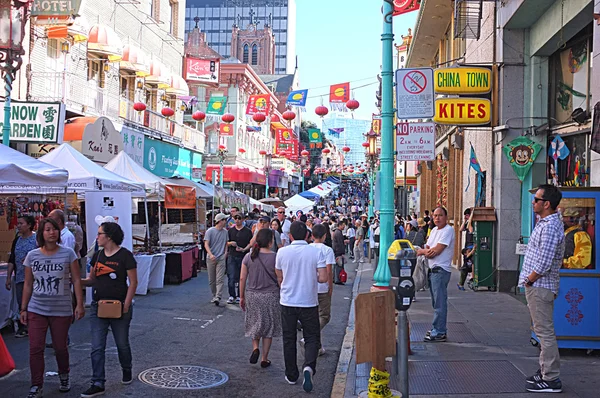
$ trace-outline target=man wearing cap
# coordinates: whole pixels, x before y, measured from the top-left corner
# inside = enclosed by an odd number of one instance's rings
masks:
[[[220,213],[215,218],[215,226],[208,229],[204,238],[204,246],[207,253],[207,265],[209,284],[213,297],[211,302],[218,306],[220,302],[224,285],[224,277],[226,269],[226,250],[228,239],[228,233],[225,228],[228,217],[226,214]]]

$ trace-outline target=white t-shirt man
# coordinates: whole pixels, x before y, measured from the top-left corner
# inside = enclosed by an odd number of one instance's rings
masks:
[[[336,262],[334,252],[332,248],[327,246],[323,243],[313,243],[309,245],[318,248],[321,252],[321,254],[325,260],[326,266],[331,264],[332,269]],[[320,294],[329,292],[329,282],[323,283],[318,283],[318,293]]]
[[[318,306],[318,279],[317,272],[318,268],[326,268],[326,262],[320,250],[315,247],[311,247],[306,241],[298,240],[285,247],[278,250],[275,268],[283,272],[283,279],[280,292],[280,304],[289,307],[297,307],[308,308]]]
[[[454,251],[455,241],[455,236],[453,227],[448,224],[440,230],[437,226],[432,230],[427,242],[427,247],[432,248],[438,244],[442,244],[446,246],[442,252],[437,256],[428,260],[429,266],[432,270],[435,267],[442,267],[446,272],[451,272],[452,264],[452,259]]]
[[[69,230],[66,226],[61,230],[61,245],[65,247],[70,249],[75,250],[76,245],[76,241],[74,236]]]
[[[282,230],[281,239],[284,246],[288,246],[290,243],[289,235],[290,231],[291,224],[290,220],[286,218],[283,222],[282,225]]]

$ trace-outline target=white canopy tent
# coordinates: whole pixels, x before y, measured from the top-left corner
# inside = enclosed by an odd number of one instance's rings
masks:
[[[69,174],[66,169],[53,166],[35,159],[29,156],[4,145],[0,145],[0,193],[41,193],[56,192],[60,193],[64,192],[68,182]]]
[[[334,182],[326,181],[308,190],[308,192],[311,192],[318,195],[320,197],[325,197],[329,195],[334,190],[338,187],[338,185],[333,183]]]
[[[258,209],[262,211],[269,212],[273,212],[275,211],[275,207],[271,205],[264,203],[261,202],[251,197],[248,199],[250,200],[250,204],[253,208]]]
[[[291,210],[294,214],[300,209],[303,213],[307,213],[313,209],[314,202],[299,195],[295,195],[284,202],[286,207],[286,214]]]
[[[143,184],[137,183],[116,174],[100,166],[89,159],[68,144],[62,144],[51,152],[39,158],[39,160],[53,166],[66,169],[69,173],[68,190],[72,192],[83,193],[86,191],[98,190],[113,191],[122,191],[131,192],[132,196],[141,197],[145,197],[146,195]]]

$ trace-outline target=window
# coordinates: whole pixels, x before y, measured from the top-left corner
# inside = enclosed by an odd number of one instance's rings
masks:
[[[244,63],[248,63],[249,59],[249,48],[248,44],[245,44],[243,48],[243,58],[242,62]]]
[[[129,99],[130,94],[129,93],[129,80],[127,77],[121,76],[120,79],[120,92],[122,97],[126,99]]]
[[[99,60],[92,60],[88,61],[88,80],[93,80],[100,81],[101,79],[101,72],[102,68],[101,61]]]
[[[596,206],[595,199],[591,198],[563,198],[560,203],[558,210],[562,216],[565,232],[565,248],[562,269],[595,269],[596,246],[595,241],[595,233],[596,217],[595,210]]]
[[[171,0],[169,1],[170,5],[170,32],[172,35],[177,37],[178,33],[179,8],[179,4],[178,0]]]
[[[57,59],[59,56],[59,49],[58,40],[54,39],[49,39],[47,42],[47,56],[52,59]]]
[[[159,22],[160,20],[160,0],[150,0],[150,15],[155,21]]]
[[[257,44],[254,44],[252,47],[252,65],[258,65],[258,48]]]

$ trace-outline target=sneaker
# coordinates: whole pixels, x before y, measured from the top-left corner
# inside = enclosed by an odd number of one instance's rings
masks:
[[[28,398],[41,398],[43,395],[43,388],[38,386],[31,386],[29,393],[27,397]]]
[[[95,384],[92,384],[89,389],[80,395],[80,397],[85,398],[89,398],[101,395],[104,395],[106,389]]]
[[[288,378],[288,376],[285,376],[285,379],[287,383],[291,385],[295,385],[297,381],[298,380],[295,380],[293,381]]]
[[[305,346],[305,340],[303,337],[300,341],[300,345],[303,349]]]
[[[532,383],[530,384],[538,383],[542,381],[543,381],[541,373],[541,369],[538,369],[535,374],[531,376],[526,379],[527,383]]]
[[[465,291],[465,290],[464,286],[461,285],[457,283],[457,286],[460,291]]]
[[[59,376],[60,384],[59,391],[62,392],[69,392],[71,388],[70,383],[69,374],[60,374]]]
[[[528,384],[527,391],[531,392],[554,393],[558,393],[562,392],[562,385],[561,380],[557,379],[552,381],[547,381],[543,380],[539,382]]]
[[[433,330],[428,330],[425,335],[426,336],[430,336],[432,331]]]
[[[15,338],[24,338],[28,336],[28,331],[24,329],[19,329],[15,334]]]
[[[230,296],[227,301],[226,303],[229,304],[234,304],[235,300],[234,297]]]
[[[122,369],[122,379],[121,383],[125,385],[131,384],[133,380],[132,374],[132,370],[130,369]]]
[[[219,299],[217,297],[213,297],[210,302],[212,303],[219,302]]]
[[[446,334],[442,334],[434,335],[428,334],[430,335],[426,335],[424,339],[425,342],[443,342],[447,341],[447,336]]]
[[[303,384],[303,388],[305,392],[311,392],[313,389],[313,380],[312,382],[313,371],[309,366],[305,367],[303,371],[304,379]]]
[[[322,346],[319,350],[318,355],[321,356],[325,354],[325,350]]]
[[[240,304],[241,300],[240,297],[238,297],[235,299],[235,303],[237,304]]]

